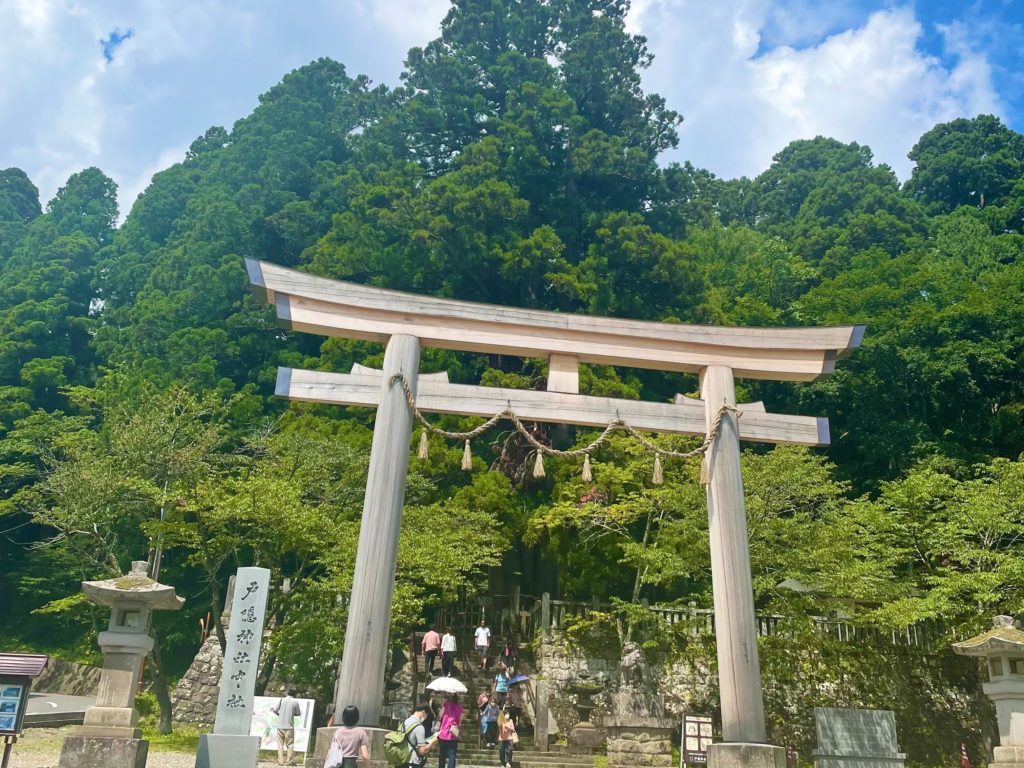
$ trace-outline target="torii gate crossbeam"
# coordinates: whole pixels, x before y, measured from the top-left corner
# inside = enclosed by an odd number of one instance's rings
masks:
[[[827,419],[764,413],[763,405],[735,403],[734,377],[782,380],[812,380],[833,372],[835,361],[859,346],[864,326],[817,328],[730,328],[635,321],[503,307],[416,295],[321,278],[247,258],[246,265],[255,296],[275,305],[279,320],[294,330],[387,343],[382,374],[359,367],[347,375],[280,368],[276,393],[292,399],[378,407],[345,644],[338,680],[336,709],[356,703],[366,724],[376,724],[380,712],[397,549],[413,419],[402,387],[391,378],[402,373],[421,410],[490,416],[508,406],[526,420],[601,426],[620,416],[639,429],[704,435],[723,405],[738,407],[744,418],[728,412],[705,459],[717,647],[724,742],[709,752],[709,763],[772,766],[784,761],[784,750],[767,744],[739,454],[739,439],[810,445],[828,444]],[[449,384],[443,375],[418,376],[420,346],[549,358],[548,392],[523,391]],[[700,374],[701,401],[678,397],[673,405],[579,396],[578,367],[580,361]]]

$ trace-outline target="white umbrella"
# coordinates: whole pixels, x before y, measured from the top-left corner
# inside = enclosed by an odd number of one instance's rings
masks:
[[[427,690],[443,693],[454,693],[458,694],[467,693],[468,689],[462,682],[455,678],[449,677],[440,677],[435,679],[426,686]]]

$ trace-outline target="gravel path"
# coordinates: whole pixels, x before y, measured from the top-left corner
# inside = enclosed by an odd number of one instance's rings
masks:
[[[10,768],[57,768],[63,737],[73,731],[73,726],[56,729],[46,729],[38,728],[28,729],[14,746],[11,756]],[[158,751],[150,750],[147,762],[147,768],[195,768],[195,753]],[[269,761],[260,761],[259,768],[276,768],[276,758]],[[0,755],[2,755],[2,746],[0,746]]]

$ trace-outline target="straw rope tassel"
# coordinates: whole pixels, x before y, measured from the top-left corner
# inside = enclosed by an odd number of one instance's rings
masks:
[[[592,482],[593,478],[589,454],[585,454],[582,470],[582,482]]]
[[[701,457],[700,468],[700,483],[703,485],[709,485],[709,471],[707,454]]]
[[[533,478],[543,478],[546,476],[543,462],[543,454],[539,449],[536,453],[536,457],[533,472]]]
[[[652,484],[655,485],[662,485],[664,482],[663,470],[660,458],[660,454],[656,453],[655,455],[653,471]]]
[[[461,469],[467,471],[472,470],[472,454],[469,438],[465,442],[464,452],[461,465]]]
[[[423,461],[429,458],[429,442],[428,431],[424,428],[421,433],[417,455],[419,460]]]

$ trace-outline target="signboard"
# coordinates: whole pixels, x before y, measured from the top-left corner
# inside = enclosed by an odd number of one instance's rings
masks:
[[[258,696],[253,698],[253,713],[249,735],[260,737],[260,749],[276,751],[278,746],[276,739],[279,720],[272,710],[281,702],[281,697],[264,697]],[[294,752],[303,753],[307,751],[310,736],[313,730],[312,722],[314,705],[314,699],[296,699],[300,713],[294,723]]]
[[[708,716],[684,715],[682,722],[680,758],[682,768],[688,765],[707,765],[707,748],[713,741],[713,730],[712,719]]]
[[[0,681],[0,734],[15,734],[19,732],[26,705],[28,692],[28,686],[22,683],[6,682]]]

